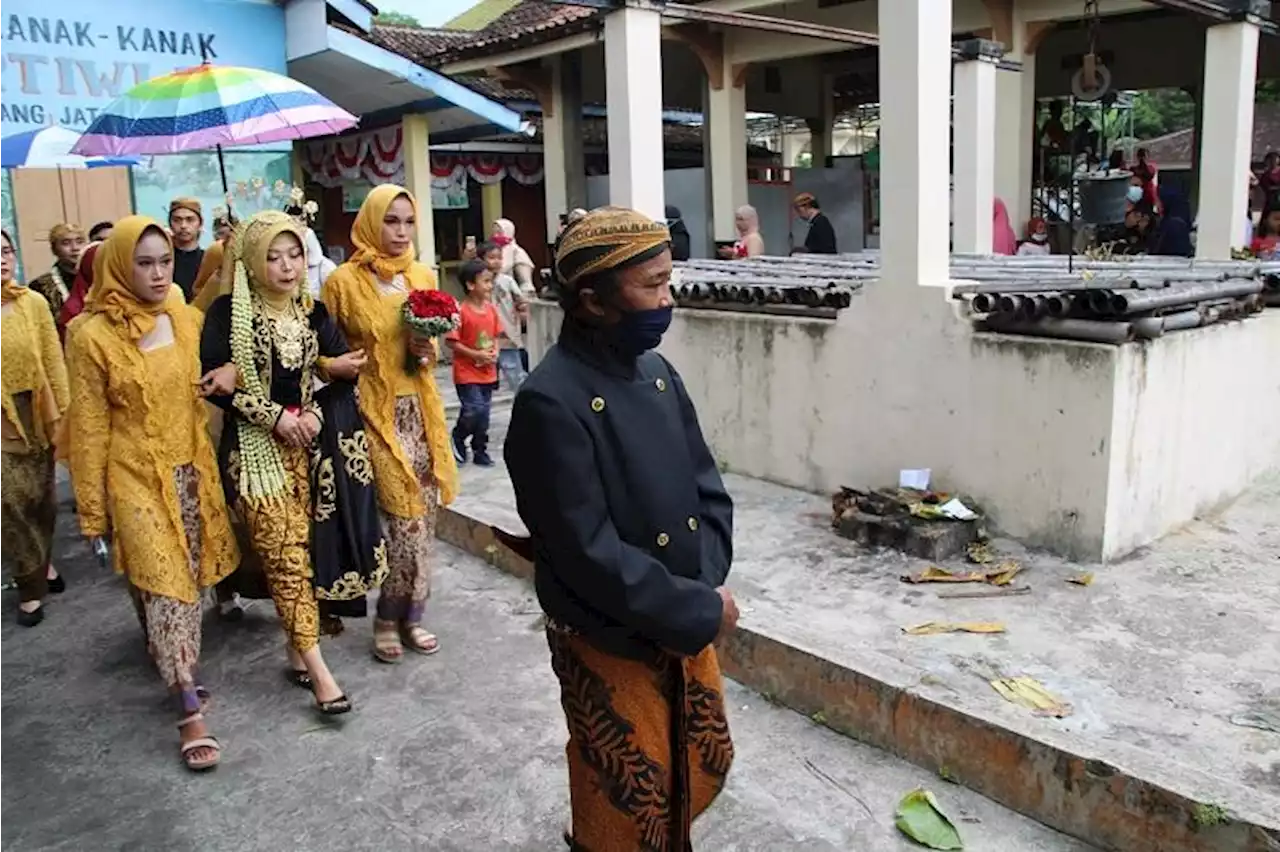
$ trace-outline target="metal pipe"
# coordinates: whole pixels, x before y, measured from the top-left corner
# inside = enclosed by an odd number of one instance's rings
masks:
[[[995,297],[988,293],[978,292],[973,297],[971,301],[971,306],[974,311],[980,313],[991,313],[995,306]]]
[[[1044,319],[1025,321],[986,320],[986,324],[989,329],[996,332],[1068,339],[1104,343],[1119,344],[1131,341],[1134,335],[1132,324],[1128,322],[1106,322],[1076,319]]]
[[[1155,316],[1157,317],[1145,317],[1134,320],[1132,323],[1133,330],[1136,338],[1145,340],[1154,339],[1162,336],[1165,330],[1163,317]]]
[[[1070,309],[1072,297],[1066,294],[1059,293],[1050,295],[1045,297],[1046,308],[1046,312],[1049,317],[1060,318],[1065,317]]]
[[[1185,287],[1170,288],[1159,292],[1120,293],[1112,295],[1111,308],[1116,315],[1127,315],[1228,297],[1253,295],[1261,291],[1262,283],[1259,279],[1237,279],[1215,284],[1202,284]]]
[[[1111,315],[1113,301],[1115,297],[1113,291],[1104,289],[1090,291],[1087,296],[1082,294],[1080,301],[1084,301],[1084,306],[1089,312],[1102,316]]]

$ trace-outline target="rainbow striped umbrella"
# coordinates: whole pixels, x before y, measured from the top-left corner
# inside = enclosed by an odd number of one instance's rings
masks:
[[[287,77],[264,70],[205,63],[147,80],[110,103],[94,120],[73,149],[73,153],[88,156],[118,156],[174,153],[293,140],[337,133],[356,125],[358,119],[305,85]]]

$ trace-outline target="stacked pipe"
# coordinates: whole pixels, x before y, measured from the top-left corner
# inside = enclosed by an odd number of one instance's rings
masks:
[[[1143,256],[1117,259],[1070,258],[1055,255],[999,256],[955,254],[951,258],[952,293],[967,305],[978,327],[1007,333],[1062,337],[1116,343],[1248,316],[1266,306],[1280,307],[1280,262],[1252,260],[1218,261]],[[834,256],[804,255],[723,260],[694,260],[681,264],[682,281],[676,292],[683,303],[704,306],[733,303],[840,309],[851,304],[853,291],[881,276],[879,252],[868,251]]]

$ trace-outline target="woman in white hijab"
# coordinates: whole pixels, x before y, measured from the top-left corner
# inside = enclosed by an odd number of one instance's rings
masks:
[[[502,267],[499,273],[512,276],[525,294],[533,295],[535,291],[533,283],[534,265],[529,255],[515,240],[516,229],[513,222],[504,218],[495,219],[491,232],[491,241],[502,248]]]

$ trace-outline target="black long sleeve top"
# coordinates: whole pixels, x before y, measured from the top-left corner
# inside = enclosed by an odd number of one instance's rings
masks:
[[[211,396],[209,401],[230,412],[268,429],[273,429],[283,410],[291,406],[302,406],[304,402],[303,379],[310,383],[314,368],[314,360],[298,369],[286,369],[280,361],[277,352],[271,354],[271,383],[269,399],[261,400],[239,389],[229,396]],[[214,301],[205,317],[201,340],[202,370],[206,372],[231,362],[231,295],[224,295]],[[309,318],[310,327],[316,339],[315,350],[318,356],[335,357],[348,352],[348,346],[342,332],[323,304],[316,302]],[[263,322],[262,318],[256,318],[255,323]]]
[[[503,454],[516,492],[517,508],[532,537],[535,554],[535,587],[547,616],[577,631],[603,650],[631,658],[649,658],[655,647],[687,655],[697,654],[716,638],[723,608],[715,588],[723,584],[732,562],[732,502],[701,432],[693,405],[678,374],[664,358],[651,352],[634,359],[619,357],[592,331],[571,318],[566,321],[558,342],[523,384],[515,400]]]

